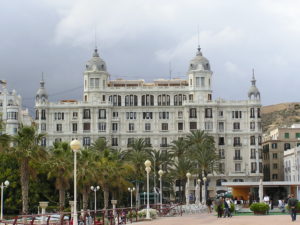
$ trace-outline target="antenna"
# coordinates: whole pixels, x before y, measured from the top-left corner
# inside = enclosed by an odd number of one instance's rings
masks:
[[[198,41],[197,39],[198,43],[198,49],[200,49],[200,40],[199,27],[199,23],[197,26],[197,35]]]
[[[172,75],[172,69],[171,60],[169,63],[169,75],[171,81]]]
[[[44,81],[44,73],[42,71],[42,81]]]
[[[95,49],[97,49],[97,35],[96,26],[95,28],[94,35],[94,39]]]

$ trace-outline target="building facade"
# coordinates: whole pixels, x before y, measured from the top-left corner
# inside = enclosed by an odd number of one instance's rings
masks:
[[[22,100],[21,96],[17,94],[16,90],[8,91],[6,81],[1,80],[0,82],[2,85],[2,90],[0,93],[0,111],[1,117],[3,124],[3,131],[0,131],[9,135],[13,135],[17,134],[20,124],[29,125],[31,125],[32,119],[29,114],[28,110],[22,108]]]
[[[253,74],[252,84],[248,93],[248,98],[242,101],[228,101],[221,99],[212,100],[212,73],[209,62],[203,55],[199,47],[196,55],[189,63],[186,79],[159,79],[149,83],[142,80],[125,80],[121,79],[111,80],[105,63],[99,56],[97,49],[93,52],[93,56],[86,64],[83,76],[84,89],[82,101],[72,100],[63,100],[59,102],[49,102],[44,81],[42,81],[36,96],[36,122],[41,133],[47,133],[47,137],[43,141],[43,145],[50,146],[56,141],[70,141],[78,138],[84,146],[88,146],[99,137],[105,138],[110,145],[115,148],[125,149],[136,138],[142,138],[155,149],[162,151],[170,147],[171,142],[185,136],[194,130],[200,129],[206,131],[215,138],[216,147],[221,159],[220,164],[220,173],[209,177],[209,190],[213,193],[226,190],[221,185],[221,181],[257,181],[262,174],[261,144],[262,134],[260,111],[261,106],[260,93],[256,86],[256,81]]]
[[[272,130],[267,134],[263,136],[263,165],[264,181],[281,181],[285,180],[284,175],[284,164],[283,160],[285,151],[290,150],[288,149],[294,148],[300,145],[300,124],[294,124],[290,127],[286,127],[276,128]]]

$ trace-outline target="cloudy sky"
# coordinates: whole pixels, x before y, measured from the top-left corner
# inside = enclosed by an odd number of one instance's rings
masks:
[[[299,101],[300,69],[299,65],[300,39],[300,1],[296,0],[194,0],[30,0],[3,0],[0,6],[0,78],[8,80],[9,89],[16,89],[23,97],[25,106],[32,106],[34,96],[38,87],[42,72],[44,72],[47,90],[51,100],[71,98],[80,99],[82,95],[83,71],[85,63],[91,56],[96,40],[101,56],[106,62],[112,78],[141,79],[148,81],[157,78],[169,78],[169,66],[171,63],[172,77],[185,78],[189,62],[196,53],[198,32],[203,55],[209,59],[214,72],[213,79],[214,98],[221,97],[227,99],[246,99],[253,67],[262,97],[262,103],[266,105],[284,102]]]

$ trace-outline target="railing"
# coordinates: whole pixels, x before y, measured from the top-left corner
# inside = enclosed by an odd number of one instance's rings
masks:
[[[145,219],[145,215],[142,211],[146,212],[145,206],[141,206],[141,212],[138,208],[121,208],[93,211],[95,210],[82,211],[78,212],[77,216],[79,221],[86,225],[105,225],[103,224],[115,225],[131,223],[140,221]],[[27,224],[34,225],[38,224],[41,225],[73,225],[73,215],[69,212],[65,212],[61,213],[42,214],[28,215],[20,215],[13,218],[12,219],[0,220],[0,224],[7,225]],[[157,204],[159,205],[150,205],[151,210],[155,209],[157,212],[157,216],[173,216],[178,215],[182,216],[182,205],[180,204],[169,205],[163,204],[164,205]]]

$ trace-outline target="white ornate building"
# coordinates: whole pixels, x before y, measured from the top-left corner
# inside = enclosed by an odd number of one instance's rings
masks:
[[[27,109],[23,109],[22,104],[22,100],[21,96],[17,94],[16,90],[8,91],[6,81],[1,80],[0,82],[2,85],[2,89],[0,93],[0,112],[3,123],[3,131],[0,132],[2,132],[11,135],[15,135],[17,132],[20,125],[21,124],[27,125],[31,125],[32,120],[29,114]]]
[[[247,99],[243,101],[226,101],[222,99],[213,100],[211,87],[212,79],[212,73],[209,62],[202,54],[199,47],[196,56],[190,61],[186,79],[155,80],[151,83],[147,83],[143,80],[125,80],[121,79],[111,80],[105,63],[99,56],[96,48],[92,57],[87,63],[83,75],[84,89],[82,101],[72,100],[63,100],[59,102],[49,102],[43,80],[36,96],[36,122],[39,126],[39,132],[48,133],[42,144],[49,146],[56,141],[70,141],[75,138],[79,139],[84,146],[88,146],[99,137],[105,138],[112,147],[126,149],[133,139],[139,137],[143,138],[157,150],[163,150],[169,147],[172,141],[185,136],[191,131],[199,129],[204,130],[214,137],[221,160],[220,167],[221,173],[210,177],[209,188],[213,193],[224,189],[221,185],[221,180],[234,181],[256,181],[262,175],[261,152],[261,134],[262,136],[260,113],[260,94],[256,86],[254,75]]]

